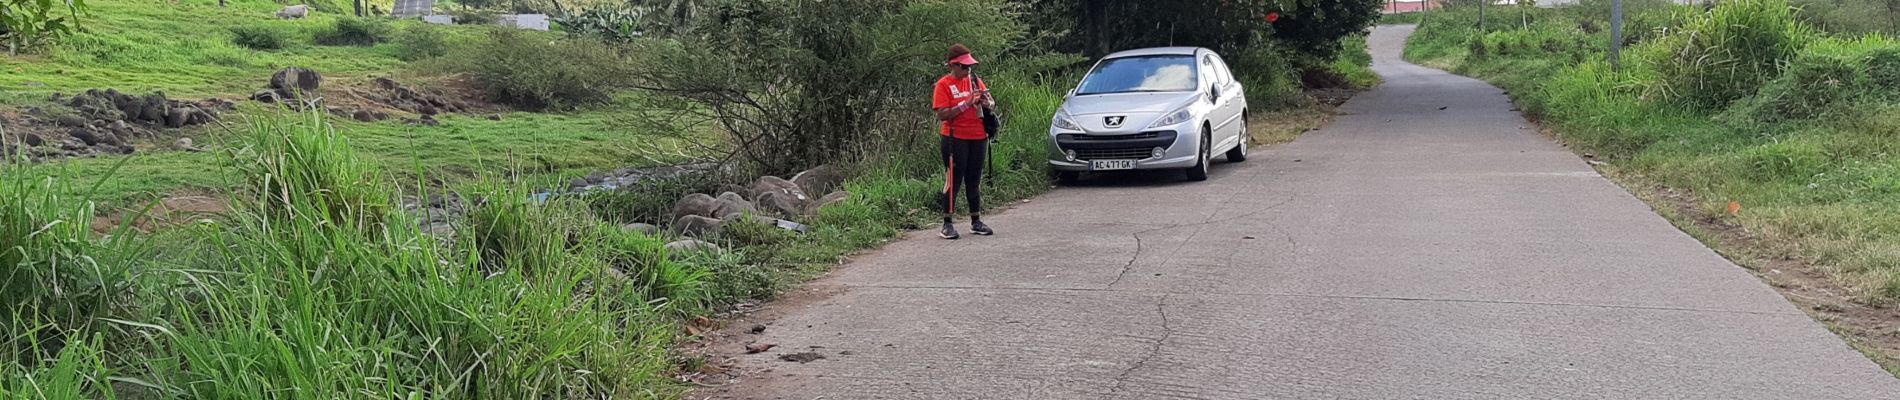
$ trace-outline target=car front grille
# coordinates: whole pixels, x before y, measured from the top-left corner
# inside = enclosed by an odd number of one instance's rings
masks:
[[[1069,134],[1065,135],[1067,139],[1082,141],[1101,141],[1124,140],[1149,139],[1159,137],[1160,132],[1141,132],[1141,133],[1126,135],[1097,135],[1075,134]]]
[[[1094,149],[1081,149],[1075,150],[1077,154],[1076,158],[1080,160],[1112,160],[1143,159],[1150,158],[1153,148],[1143,147],[1145,148],[1116,148]]]

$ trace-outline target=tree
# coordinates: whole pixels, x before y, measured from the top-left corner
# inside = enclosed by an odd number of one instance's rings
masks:
[[[59,37],[73,33],[79,28],[80,16],[86,6],[83,0],[64,0],[57,2],[50,0],[0,0],[0,41],[6,42],[9,56],[16,55],[20,49],[33,47],[48,39]]]
[[[1055,50],[1080,53],[1093,57],[1124,49],[1173,45],[1206,47],[1226,52],[1247,48],[1262,33],[1319,57],[1329,57],[1337,51],[1339,38],[1363,30],[1378,18],[1379,8],[1386,0],[1168,0],[1146,1],[1120,0],[1022,0],[1030,11],[1026,19],[1031,25],[1030,37],[1041,40]]]

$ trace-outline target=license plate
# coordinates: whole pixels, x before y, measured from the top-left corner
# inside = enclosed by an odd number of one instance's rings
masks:
[[[1090,163],[1090,170],[1094,171],[1115,170],[1125,170],[1134,169],[1136,164],[1135,160],[1092,160]]]

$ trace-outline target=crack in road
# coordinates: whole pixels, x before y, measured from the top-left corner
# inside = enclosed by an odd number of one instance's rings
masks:
[[[1201,222],[1186,224],[1168,225],[1136,232],[1131,235],[1136,240],[1137,248],[1135,252],[1125,264],[1114,280],[1110,282],[1106,289],[1112,289],[1124,279],[1138,261],[1145,247],[1140,235],[1147,233],[1174,228],[1193,227],[1197,228],[1182,244],[1190,242],[1200,233],[1202,228],[1208,225],[1228,222],[1257,215],[1274,210],[1287,204],[1299,197],[1299,193],[1291,193],[1284,199],[1272,205],[1253,211],[1216,220],[1214,216],[1220,214],[1218,209]],[[1164,260],[1161,266],[1168,266],[1168,261]]]
[[[1144,356],[1119,374],[1115,380],[1115,385],[1111,390],[1110,394],[1119,393],[1126,388],[1127,380],[1134,372],[1145,367],[1148,362],[1160,355],[1162,348],[1171,337],[1174,331],[1166,310],[1167,302],[1171,295],[1163,295],[1157,305],[1157,311],[1161,320],[1162,335],[1156,340]]]

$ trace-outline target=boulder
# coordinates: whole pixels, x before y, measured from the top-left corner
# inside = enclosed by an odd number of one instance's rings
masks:
[[[762,176],[756,180],[746,189],[753,198],[757,198],[765,193],[776,192],[793,195],[793,198],[803,200],[806,196],[796,183],[770,175]]]
[[[684,239],[665,244],[664,247],[672,257],[679,257],[690,253],[711,252],[715,252],[720,251],[719,246],[708,242],[691,239]]]
[[[716,206],[711,215],[720,216],[724,216],[739,213],[758,213],[758,209],[753,203],[736,193],[730,192],[725,192],[716,197]]]
[[[283,101],[275,90],[265,89],[267,90],[260,90],[254,93],[251,97],[252,100],[267,103],[277,103]]]
[[[296,98],[310,97],[304,95],[314,95],[318,93],[322,82],[322,76],[315,71],[298,67],[288,67],[274,73],[270,79],[269,87],[280,94]]]
[[[805,202],[795,198],[789,194],[774,191],[761,194],[757,197],[758,206],[767,212],[783,217],[791,217],[804,214],[804,207]]]
[[[313,7],[306,5],[288,5],[279,10],[275,15],[275,16],[281,19],[300,19],[306,17]]]
[[[56,118],[56,123],[61,126],[70,127],[83,127],[88,124],[85,118],[75,115],[61,115]]]
[[[96,146],[104,142],[100,136],[88,129],[74,129],[68,134],[74,138],[78,139],[88,146]]]
[[[844,177],[835,169],[828,165],[823,165],[798,173],[790,181],[808,194],[827,193],[838,188],[843,183]]]
[[[191,111],[183,107],[175,107],[166,113],[164,120],[165,126],[169,128],[178,128],[184,126],[190,121]]]
[[[823,208],[828,206],[846,201],[850,198],[850,193],[845,191],[835,191],[821,198],[810,205],[809,213],[815,214]]]
[[[687,216],[695,216],[710,217],[718,214],[714,213],[718,206],[717,200],[710,196],[705,194],[694,193],[684,196],[674,204],[673,210],[671,216],[675,220]]]
[[[672,230],[676,233],[685,236],[697,237],[709,234],[718,233],[723,224],[723,220],[695,215],[687,215],[677,218],[672,225]]]
[[[659,233],[660,229],[654,225],[642,223],[633,223],[623,225],[619,228],[626,232],[637,233],[647,235],[654,235]]]
[[[133,133],[131,126],[122,120],[117,120],[106,125],[106,129],[112,132],[116,135],[123,136],[131,136]]]
[[[491,114],[487,116],[488,119],[492,121],[501,121],[503,118],[502,114],[496,113],[495,114]]]
[[[373,122],[377,120],[374,114],[368,111],[363,110],[359,110],[354,112],[351,116],[354,120],[361,122]]]

